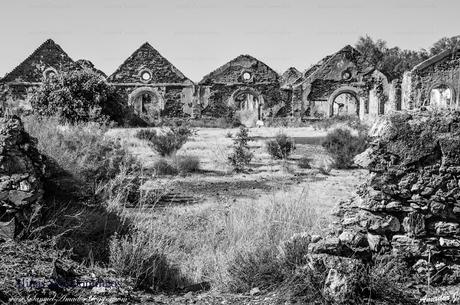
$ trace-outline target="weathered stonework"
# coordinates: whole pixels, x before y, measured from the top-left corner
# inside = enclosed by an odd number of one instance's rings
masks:
[[[45,172],[44,162],[41,155],[35,147],[35,140],[28,135],[24,130],[22,123],[18,117],[13,117],[9,118],[0,118],[0,239],[7,239],[20,236],[31,222],[31,216],[40,206],[43,194],[43,186],[42,182]]]
[[[284,105],[283,99],[287,94],[282,92],[280,85],[280,77],[274,70],[262,62],[248,55],[241,55],[207,75],[200,81],[199,86],[207,88],[209,91],[208,105],[201,111],[205,115],[216,117],[229,116],[238,116],[242,123],[248,125],[253,125],[256,121],[268,116],[275,115]]]
[[[3,78],[0,81],[0,100],[3,102],[2,109],[14,109],[31,110],[29,100],[35,88],[39,86],[45,78],[58,73],[67,72],[79,68],[78,64],[73,61],[61,47],[52,40],[50,38],[41,45],[26,59]]]
[[[355,115],[364,119],[373,118],[385,112],[385,104],[390,93],[390,88],[386,76],[374,68],[359,51],[348,45],[336,53],[326,57],[306,71],[299,79],[292,84],[293,91],[292,96],[292,115],[299,117],[329,117],[337,115]],[[339,96],[345,97],[345,101],[337,102]]]
[[[333,233],[330,237],[308,244],[309,254],[326,254],[360,259],[364,262],[370,262],[378,257],[387,256],[398,257],[406,261],[415,284],[448,285],[460,285],[460,112],[442,112],[438,113],[426,112],[401,113],[382,118],[371,130],[376,137],[371,147],[356,159],[357,163],[369,169],[371,176],[359,189],[356,196],[348,201],[342,202],[334,213],[338,218],[332,227]]]
[[[133,109],[135,114],[148,123],[153,123],[163,117],[183,117],[192,115],[191,107],[189,107],[187,97],[192,96],[194,90],[193,83],[148,43],[144,43],[141,47],[134,52],[112,75],[108,77],[108,81],[115,86],[121,98],[129,107]]]
[[[411,71],[404,74],[402,84],[402,99],[403,109],[413,109],[422,107],[426,107],[434,109],[439,108],[459,108],[459,96],[460,92],[459,88],[460,78],[460,50],[447,50],[430,58],[414,67]]]

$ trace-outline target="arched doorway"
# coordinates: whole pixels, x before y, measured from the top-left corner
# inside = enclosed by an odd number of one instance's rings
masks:
[[[239,118],[241,123],[247,126],[254,126],[258,120],[262,120],[262,113],[263,99],[262,95],[257,92],[251,88],[246,88],[237,90],[232,94],[231,103],[236,110],[236,114]]]
[[[331,116],[359,116],[359,101],[355,94],[350,92],[343,92],[338,94],[333,98],[332,103]]]
[[[358,89],[350,86],[345,86],[337,89],[330,95],[328,100],[329,108],[329,117],[338,116],[359,116],[360,112],[360,104],[359,93]]]
[[[139,88],[133,91],[129,96],[129,104],[133,109],[136,114],[142,117],[148,117],[152,119],[156,119],[160,117],[161,112],[164,108],[164,100],[154,88],[144,87],[146,88]]]
[[[236,95],[234,99],[237,104],[240,111],[245,112],[253,112],[257,114],[257,119],[260,119],[260,106],[259,97],[255,95],[250,92],[242,92],[237,95]]]
[[[453,89],[449,86],[445,84],[439,84],[432,87],[429,94],[429,106],[433,108],[454,108],[455,106],[455,97]]]

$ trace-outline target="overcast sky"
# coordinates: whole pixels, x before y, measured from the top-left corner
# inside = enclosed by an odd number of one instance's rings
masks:
[[[280,73],[292,65],[302,71],[323,57],[338,50],[347,44],[354,44],[359,36],[367,34],[388,41],[389,45],[412,49],[427,48],[440,37],[460,35],[460,1],[455,0],[232,0],[55,0],[0,0],[0,77],[10,71],[47,39],[52,37],[75,60],[88,59],[109,76],[136,49],[146,40],[188,77],[197,82],[206,74],[240,54],[249,54],[261,60]]]

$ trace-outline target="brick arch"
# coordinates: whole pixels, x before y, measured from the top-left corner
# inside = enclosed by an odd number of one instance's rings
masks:
[[[328,116],[331,117],[334,115],[333,110],[333,104],[335,99],[340,95],[345,93],[350,94],[355,98],[356,102],[357,116],[359,116],[360,110],[360,104],[359,91],[357,88],[350,86],[344,86],[335,90],[330,96],[328,100],[329,108],[329,112]]]

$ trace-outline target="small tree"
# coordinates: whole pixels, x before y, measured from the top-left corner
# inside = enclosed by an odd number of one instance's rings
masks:
[[[230,163],[236,172],[243,172],[249,164],[252,159],[253,155],[250,151],[248,143],[249,141],[249,131],[247,127],[241,126],[239,131],[236,135],[234,141],[233,147],[233,151],[228,157]]]

